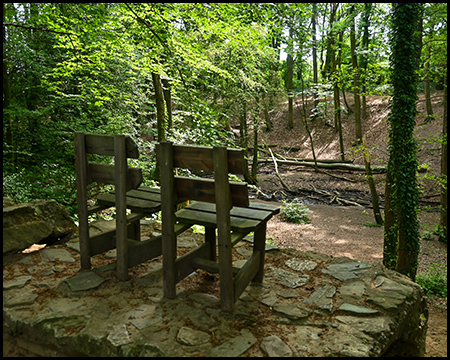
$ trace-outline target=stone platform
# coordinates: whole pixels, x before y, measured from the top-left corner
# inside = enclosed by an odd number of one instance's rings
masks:
[[[249,286],[238,301],[233,315],[220,311],[218,278],[201,271],[178,284],[177,299],[163,299],[161,258],[130,268],[130,280],[122,283],[116,278],[114,251],[95,257],[93,271],[80,271],[76,239],[70,243],[51,247],[29,254],[16,254],[4,260],[3,289],[4,356],[12,355],[11,350],[44,356],[334,356],[376,356],[397,355],[424,356],[428,315],[425,296],[422,288],[405,277],[378,264],[368,264],[345,257],[335,258],[317,253],[267,247],[264,284]],[[201,234],[186,233],[179,241],[179,250],[185,252],[203,241]],[[251,242],[241,241],[234,250],[235,266],[239,266],[243,259],[251,254]],[[156,231],[147,227],[142,232]],[[109,226],[98,226],[99,231]]]

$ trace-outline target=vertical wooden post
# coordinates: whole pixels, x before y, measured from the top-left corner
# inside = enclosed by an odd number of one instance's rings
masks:
[[[234,288],[232,268],[232,250],[230,236],[230,210],[232,206],[228,177],[228,166],[227,151],[226,147],[214,147],[213,152],[214,168],[215,184],[216,210],[218,234],[219,268],[220,281],[221,303],[222,310],[230,312],[234,310]]]
[[[75,144],[76,181],[77,187],[77,196],[79,228],[80,250],[80,256],[81,268],[85,270],[91,269],[90,254],[89,233],[87,207],[87,162],[85,140],[85,135],[80,132],[75,132],[74,136]]]
[[[160,183],[166,185],[161,187],[161,206],[163,222],[162,223],[162,242],[163,264],[163,286],[164,296],[168,298],[176,298],[176,288],[177,272],[176,268],[177,246],[177,241],[174,229],[175,221],[175,192],[174,185],[173,162],[173,150],[172,143],[168,142],[161,142],[159,146],[160,148],[160,163],[161,175]]]
[[[252,280],[254,282],[262,283],[263,279],[264,271],[265,249],[266,229],[266,224],[265,220],[262,225],[259,229],[255,231],[254,236],[253,248],[253,252],[259,251],[260,256],[259,267],[258,271]]]
[[[216,261],[216,235],[215,228],[213,227],[205,227],[205,242],[209,242],[210,244],[210,251],[209,260],[214,261]]]
[[[125,143],[125,135],[114,135],[114,142],[115,164],[115,185],[116,207],[116,237],[117,259],[117,276],[122,281],[128,280],[128,257],[127,234],[126,211],[127,172],[127,163]]]

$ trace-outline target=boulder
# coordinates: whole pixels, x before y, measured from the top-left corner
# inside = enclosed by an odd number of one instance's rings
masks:
[[[33,202],[9,206],[3,208],[3,253],[23,250],[36,243],[46,243],[44,241],[48,241],[47,243],[52,243],[71,234],[74,230],[76,226],[70,217],[65,207],[55,201],[37,200]]]

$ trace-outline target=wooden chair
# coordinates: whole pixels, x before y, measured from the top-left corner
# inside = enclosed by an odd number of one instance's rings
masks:
[[[128,167],[126,158],[139,158],[138,148],[131,138],[121,135],[109,135],[87,134],[80,132],[74,132],[75,144],[79,229],[81,268],[86,270],[91,268],[91,257],[117,247],[117,274],[119,279],[123,281],[128,280],[128,268],[158,256],[162,254],[161,235],[146,241],[140,241],[140,219],[153,213],[160,211],[161,207],[159,190],[147,187],[139,187],[143,179],[141,169]],[[116,228],[91,237],[89,233],[88,215],[113,206],[116,206]],[[87,185],[94,182],[115,185],[115,191],[100,195],[97,199],[98,204],[88,208],[87,203]],[[93,154],[106,155],[115,157],[114,165],[103,164],[88,162],[87,154]],[[127,208],[133,212],[129,215],[125,215]]]
[[[251,281],[262,282],[264,262],[266,230],[266,222],[280,210],[277,206],[249,202],[247,184],[228,180],[228,173],[244,174],[247,170],[242,150],[223,147],[210,147],[174,145],[169,142],[162,142],[156,147],[161,171],[161,187],[163,242],[163,270],[164,296],[168,298],[176,298],[176,283],[199,268],[213,273],[219,273],[221,305],[222,311],[233,311],[234,304]],[[177,259],[177,227],[189,226],[196,224],[205,226],[205,243]],[[232,267],[232,247],[250,232],[254,232],[253,254],[241,269]],[[174,168],[182,168],[214,172],[214,179],[192,178],[174,175]],[[176,212],[175,204],[187,200],[197,201]],[[218,231],[218,262],[216,262],[216,227]]]

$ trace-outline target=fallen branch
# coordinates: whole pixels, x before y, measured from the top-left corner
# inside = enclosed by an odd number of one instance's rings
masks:
[[[280,181],[282,185],[287,191],[292,192],[291,188],[287,185],[281,177],[278,171],[277,161],[276,161],[274,156],[270,148],[269,147],[270,154],[271,152],[272,159],[274,163],[276,174]]]

